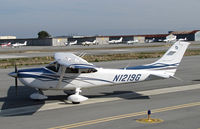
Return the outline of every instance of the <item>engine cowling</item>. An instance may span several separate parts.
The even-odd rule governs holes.
[[[67,100],[75,104],[77,104],[81,102],[86,101],[88,98],[84,96],[77,94],[72,94],[74,95],[70,95],[67,99],[69,99]]]

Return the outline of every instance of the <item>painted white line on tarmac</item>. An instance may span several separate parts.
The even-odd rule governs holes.
[[[11,55],[0,55],[0,59],[4,59],[13,58],[25,58],[27,56],[23,56]]]
[[[193,85],[182,86],[167,88],[157,89],[145,91],[137,92],[137,93],[145,95],[157,95],[161,94],[170,93],[182,91],[192,90],[196,89],[200,89],[200,84],[197,84]]]
[[[111,95],[111,96],[95,98],[90,99],[80,104],[76,105],[69,103],[59,102],[53,103],[49,103],[42,105],[43,104],[39,105],[28,106],[16,108],[2,110],[0,111],[0,115],[3,116],[15,115],[22,114],[30,113],[34,112],[51,110],[56,109],[64,108],[69,107],[78,106],[90,104],[105,102],[113,101],[118,100],[122,100],[124,98],[128,98],[139,97],[134,95],[136,94],[130,93],[124,93],[126,94]],[[196,84],[194,85],[180,86],[176,87],[166,88],[150,90],[137,92],[141,96],[157,95],[162,94],[178,92],[182,91],[186,91],[191,90],[200,89],[200,84]],[[122,97],[123,95],[123,98]]]

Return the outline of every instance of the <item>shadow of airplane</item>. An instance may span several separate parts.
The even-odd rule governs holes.
[[[37,112],[44,104],[54,100],[56,101],[60,101],[61,103],[58,104],[73,104],[66,101],[67,99],[67,95],[48,95],[48,99],[46,100],[42,100],[38,101],[30,99],[29,96],[33,93],[38,91],[33,88],[25,86],[18,86],[18,92],[16,96],[16,91],[15,86],[10,86],[7,93],[7,97],[1,98],[0,97],[0,102],[3,102],[3,104],[1,108],[1,110],[11,109],[14,108],[18,108],[28,106],[38,105],[36,106],[34,106],[34,110],[31,110],[31,112],[13,115],[0,115],[5,117],[8,116],[20,116],[31,115]],[[89,98],[108,97],[117,97],[125,99],[149,99],[149,96],[144,96],[135,92],[131,91],[115,91],[111,92],[103,92],[99,95],[84,95]]]
[[[18,108],[26,106],[35,105],[42,105],[46,102],[44,101],[36,101],[32,100],[28,97],[33,93],[37,91],[33,88],[25,86],[18,86],[17,93],[16,95],[16,91],[15,86],[10,86],[10,88],[9,88],[7,93],[7,97],[1,98],[0,97],[0,102],[3,102],[3,104],[1,108],[1,112],[2,111],[9,109]],[[39,108],[35,110],[35,111],[28,114],[25,115],[29,115],[30,115],[36,112]],[[22,114],[24,115],[26,114]]]
[[[48,99],[46,100],[31,100],[29,96],[33,93],[37,92],[37,90],[33,88],[26,86],[18,86],[17,93],[16,95],[16,91],[15,86],[10,86],[10,87],[7,92],[7,97],[0,98],[0,102],[4,103],[3,104],[1,107],[1,112],[7,110],[19,108],[31,106],[34,106],[34,110],[31,110],[31,112],[20,114],[20,113],[16,115],[8,115],[4,114],[2,115],[0,112],[0,116],[17,116],[31,115],[38,111],[44,104],[49,102],[50,101],[57,100],[62,102],[66,104],[72,104],[64,101],[68,98],[67,97],[66,95],[54,95],[48,96]],[[38,106],[35,106],[36,105]]]
[[[145,96],[141,94],[139,94],[133,91],[115,91],[111,92],[101,92],[102,95],[87,95],[87,97],[91,98],[106,97],[118,97],[124,99],[150,99],[150,97],[149,96]]]
[[[191,80],[194,81],[200,81],[200,79],[195,79],[197,80]]]

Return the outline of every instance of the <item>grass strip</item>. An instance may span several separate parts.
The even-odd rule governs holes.
[[[166,52],[164,51],[159,51],[157,52],[148,52],[130,53],[123,53],[115,54],[97,55],[85,55],[83,58],[89,62],[94,62],[109,61],[120,60],[137,59],[155,58],[159,58]],[[40,57],[24,58],[6,59],[1,59],[0,62],[0,68],[6,68],[13,67],[16,62],[17,67],[18,66],[23,66],[38,65],[47,64],[55,60],[54,59],[52,56],[47,56],[45,57]],[[185,54],[185,56],[189,56],[200,55],[200,49],[196,49],[198,50],[187,50]]]

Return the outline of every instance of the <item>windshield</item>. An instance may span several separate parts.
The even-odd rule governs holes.
[[[58,62],[52,62],[54,63],[50,63],[47,67],[46,65],[46,68],[52,71],[57,72],[59,71],[60,64],[56,63]]]

